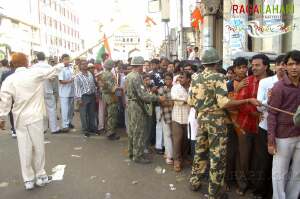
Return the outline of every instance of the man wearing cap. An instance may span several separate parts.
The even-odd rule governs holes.
[[[195,149],[195,153],[190,180],[191,189],[195,191],[199,190],[201,185],[201,179],[205,174],[207,168],[210,162],[209,177],[209,185],[208,189],[209,199],[223,199],[228,198],[227,194],[222,192],[221,191],[224,181],[226,162],[226,143],[227,139],[226,118],[226,114],[224,108],[241,105],[241,104],[250,103],[254,105],[259,105],[259,103],[256,99],[230,100],[227,96],[226,77],[223,75],[217,72],[218,63],[221,61],[215,48],[211,48],[204,51],[202,58],[202,62],[205,68],[203,72],[192,79],[191,87],[189,92],[188,103],[191,106],[195,108],[199,125]]]
[[[164,101],[166,97],[153,95],[146,92],[141,75],[143,67],[144,61],[143,57],[139,56],[135,57],[131,60],[131,66],[133,67],[132,72],[129,73],[126,78],[125,88],[126,90],[126,95],[128,99],[128,104],[127,108],[128,116],[128,148],[129,158],[138,163],[147,164],[145,163],[150,163],[150,160],[144,156],[145,141],[145,137],[147,118],[147,112],[146,108],[145,103]]]
[[[96,106],[96,94],[95,96],[96,88],[94,78],[92,74],[88,70],[88,65],[86,60],[85,59],[81,59],[78,63],[80,68],[80,71],[74,80],[75,88],[75,100],[79,102],[80,119],[81,121],[82,130],[87,138],[88,136],[89,138],[90,133],[97,133],[96,118],[96,114],[95,110]]]
[[[101,88],[102,96],[102,100],[105,102],[107,110],[107,123],[106,128],[107,138],[110,140],[116,140],[120,138],[116,133],[117,123],[118,109],[117,111],[118,106],[117,101],[118,103],[117,98],[115,94],[115,91],[117,87],[116,83],[116,79],[111,71],[113,69],[114,65],[114,61],[110,59],[109,59],[104,62],[104,71],[99,74],[98,77],[98,82]]]

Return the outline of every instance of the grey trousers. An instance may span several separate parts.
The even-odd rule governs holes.
[[[96,116],[96,98],[95,94],[91,94],[91,95],[84,94],[81,99],[82,100],[82,104],[80,108],[79,107],[80,113],[81,126],[83,131],[96,132],[97,128],[96,121],[97,117]]]
[[[276,138],[276,142],[277,152],[273,157],[272,179],[273,189],[273,199],[298,199],[300,196],[300,136],[296,137],[290,138]]]

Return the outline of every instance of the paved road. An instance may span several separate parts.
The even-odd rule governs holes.
[[[104,199],[106,193],[111,193],[111,199],[195,199],[204,198],[203,194],[191,192],[188,187],[188,183],[187,179],[191,168],[187,168],[179,174],[175,173],[171,167],[165,165],[162,156],[156,155],[153,156],[153,163],[148,165],[139,165],[128,161],[126,156],[127,140],[125,133],[123,131],[122,138],[118,141],[109,141],[103,136],[84,138],[79,131],[63,134],[56,135],[46,134],[46,169],[48,174],[52,174],[51,169],[57,165],[66,165],[63,181],[55,181],[43,188],[37,188],[32,191],[25,191],[21,177],[19,160],[16,139],[12,139],[8,132],[1,131],[0,136],[0,199]],[[167,170],[164,174],[158,174],[155,169],[159,166]],[[173,184],[176,190],[170,190],[170,184]],[[237,198],[234,193],[230,198]],[[81,150],[75,150],[76,147],[81,147]]]

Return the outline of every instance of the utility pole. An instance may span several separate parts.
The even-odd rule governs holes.
[[[183,26],[183,0],[180,0],[180,24],[179,39],[179,48],[178,57],[182,59],[186,58],[185,57],[183,46],[184,41],[183,40],[184,38],[183,33],[184,35]]]

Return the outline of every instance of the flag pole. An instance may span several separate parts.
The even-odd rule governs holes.
[[[75,59],[82,57],[81,56],[85,54],[89,51],[100,45],[102,43],[107,39],[111,38],[113,35],[108,36],[110,37],[106,37],[102,39],[94,45],[89,48],[81,53],[82,54],[77,55],[76,57],[71,60],[72,63]]]

